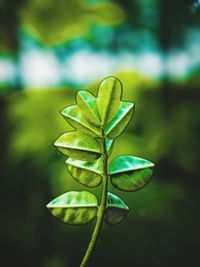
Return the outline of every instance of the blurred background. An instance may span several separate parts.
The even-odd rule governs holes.
[[[200,1],[188,0],[118,0],[114,1],[102,0],[59,0],[0,0],[0,130],[1,194],[3,211],[0,216],[0,238],[1,264],[6,267],[16,266],[25,267],[74,267],[78,266],[86,250],[95,222],[83,227],[72,227],[58,222],[50,215],[45,206],[52,199],[69,190],[86,190],[70,176],[64,163],[65,158],[54,149],[53,143],[60,134],[70,129],[58,111],[70,104],[75,103],[74,97],[77,89],[88,89],[96,93],[99,82],[106,76],[114,75],[121,80],[124,86],[124,99],[137,103],[135,114],[125,133],[116,140],[112,158],[120,154],[128,154],[149,159],[157,164],[151,183],[143,189],[134,193],[124,193],[116,190],[110,185],[110,191],[120,196],[130,207],[131,211],[123,223],[115,227],[104,226],[97,246],[89,265],[97,267],[107,266],[166,267],[198,266],[200,238],[199,228],[200,222],[199,208],[200,182],[199,178],[200,130],[199,124],[200,114],[198,99],[200,95]],[[100,187],[89,190],[99,195]]]

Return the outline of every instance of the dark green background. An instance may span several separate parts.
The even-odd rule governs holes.
[[[159,79],[148,78],[135,71],[120,70],[116,73],[109,73],[119,78],[124,86],[124,99],[136,103],[136,110],[133,118],[126,131],[116,141],[112,157],[122,154],[128,154],[148,159],[155,162],[156,166],[151,183],[143,189],[134,193],[119,192],[110,185],[110,191],[119,195],[131,208],[129,215],[121,224],[115,227],[104,226],[89,266],[106,266],[165,267],[174,266],[179,267],[198,266],[200,238],[199,229],[200,222],[199,207],[200,183],[199,177],[200,129],[199,125],[200,115],[199,104],[200,90],[200,72],[197,67],[180,79],[172,78],[167,72]],[[15,266],[26,267],[78,267],[87,247],[95,222],[83,227],[72,227],[58,222],[50,214],[45,206],[50,200],[67,191],[86,189],[71,178],[64,164],[65,158],[53,148],[53,143],[58,136],[70,128],[58,112],[64,107],[74,103],[75,86],[68,84],[44,90],[25,87],[19,77],[14,84],[2,84],[0,90],[0,132],[1,192],[0,237],[1,265],[7,267]],[[122,10],[124,18],[116,22],[107,20],[104,26],[105,16],[91,24],[82,36],[65,36],[65,40],[59,44],[67,51],[72,42],[78,38],[83,39],[98,51],[104,50],[111,53],[127,46],[133,54],[137,54],[140,46],[142,31],[150,34],[165,57],[171,49],[184,50],[184,35],[186,31],[200,28],[200,13],[197,1],[112,1]],[[38,6],[42,1],[8,1],[1,1],[0,9],[1,15],[0,33],[2,54],[13,58],[17,62],[19,54],[19,47],[24,21],[22,9],[26,11],[30,17],[39,14],[39,8],[32,13],[31,2]],[[48,29],[48,16],[40,16],[41,24],[34,26],[47,43],[31,32],[25,31],[45,49],[50,46],[45,33]],[[69,6],[74,1],[68,1],[68,11],[78,18],[82,16],[77,6]],[[58,4],[58,10],[54,19],[60,28],[66,22],[59,19],[63,3]],[[84,87],[95,93],[100,81],[95,80]],[[125,33],[132,33],[135,39],[122,38]],[[154,23],[151,15],[151,10],[157,11]],[[108,28],[113,31],[113,38],[108,39]],[[100,187],[90,190],[99,196]],[[95,30],[102,25],[101,35],[96,34]],[[72,18],[68,17],[65,25],[70,25]],[[51,14],[50,6],[46,5],[47,13]],[[84,1],[93,6],[96,1]],[[58,30],[55,26],[51,34]],[[107,43],[101,41],[107,38]],[[82,89],[81,85],[76,87]]]

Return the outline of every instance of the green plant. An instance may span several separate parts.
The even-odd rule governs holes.
[[[56,218],[65,223],[76,225],[82,225],[88,223],[97,216],[96,224],[88,248],[80,266],[82,267],[86,265],[97,240],[104,220],[109,225],[115,225],[121,222],[125,218],[129,211],[128,207],[122,199],[107,190],[109,177],[113,186],[124,191],[134,191],[140,189],[149,182],[153,171],[154,164],[147,160],[131,156],[120,156],[112,160],[109,165],[108,159],[112,151],[114,141],[124,130],[132,117],[134,109],[134,104],[129,102],[125,102],[121,100],[122,94],[122,84],[116,77],[108,77],[102,81],[99,87],[97,98],[87,91],[78,91],[76,98],[77,104],[65,108],[60,112],[64,117],[76,130],[62,134],[56,141],[55,145],[59,151],[69,157],[66,161],[67,167],[73,178],[83,185],[90,187],[94,187],[102,184],[102,190],[100,204],[95,195],[87,191],[74,191],[68,192],[51,201],[47,206],[50,211]]]

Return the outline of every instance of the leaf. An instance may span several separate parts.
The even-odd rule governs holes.
[[[115,139],[117,137],[123,132],[130,120],[133,114],[134,108],[134,104],[130,102],[122,102],[120,103],[120,107],[119,109],[112,120],[108,123],[106,124],[105,133],[107,137],[111,139]]]
[[[101,82],[101,83],[98,90],[97,104],[101,119],[103,125],[107,124],[105,123],[111,120],[117,111],[120,105],[120,101],[122,93],[122,85],[120,81],[117,78],[113,77],[109,77],[105,79]]]
[[[47,206],[49,210],[56,218],[62,222],[74,225],[82,225],[88,223],[93,220],[96,216],[98,207],[97,208],[98,205],[96,196],[89,192],[85,191],[78,192],[74,191],[73,191],[63,194],[50,202]]]
[[[109,172],[111,180],[111,183],[117,188],[124,191],[133,191],[138,190],[145,186],[150,180],[150,178],[153,172],[154,163],[151,162],[147,160],[141,158],[130,156],[120,156],[116,158],[110,163],[109,170]]]
[[[106,150],[109,157],[111,155],[114,143],[114,141],[110,139],[106,139]]]
[[[80,110],[77,105],[73,105],[65,108],[61,111],[61,113],[68,123],[77,129],[82,131],[87,134],[95,138],[97,137],[101,137],[101,129],[93,124],[93,125],[86,120]]]
[[[74,179],[78,181],[80,183],[87,186],[92,187],[98,186],[101,182],[102,179],[100,174],[102,173],[102,160],[101,158],[93,162],[85,161],[74,160],[70,158],[68,158],[66,162],[68,169]]]
[[[56,139],[55,145],[59,151],[65,155],[66,155],[73,159],[80,160],[86,160],[91,161],[96,159],[100,157],[101,155],[99,143],[92,137],[79,131],[73,131],[62,134],[57,140]]]
[[[107,205],[105,215],[105,221],[109,226],[115,225],[121,222],[127,215],[129,211],[129,209],[125,202],[117,196],[109,192],[107,194]]]
[[[97,110],[96,99],[90,92],[83,90],[82,90],[77,93],[77,100],[78,106],[87,121],[88,121],[95,126],[99,127],[100,126],[100,122],[99,115]]]

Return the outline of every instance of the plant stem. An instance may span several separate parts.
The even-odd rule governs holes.
[[[81,263],[80,267],[85,267],[91,255],[98,238],[103,222],[104,215],[106,207],[107,197],[108,178],[107,165],[108,157],[106,149],[106,142],[105,138],[103,138],[101,139],[102,145],[102,150],[103,166],[102,183],[102,187],[101,200],[100,204],[98,208],[96,225],[95,226],[89,245],[84,257]]]

